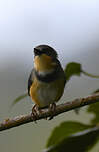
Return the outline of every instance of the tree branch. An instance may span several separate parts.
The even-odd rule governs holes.
[[[33,120],[33,116],[30,115],[32,114],[18,116],[12,119],[7,119],[0,123],[0,131],[1,131],[15,127],[31,122],[42,119],[49,117],[51,117],[52,115],[52,111],[48,109],[42,109],[42,112],[38,114],[38,115],[35,120]],[[63,104],[57,105],[54,113],[53,116],[56,116],[59,114],[72,110],[76,109],[77,108],[85,106],[90,104],[95,103],[99,101],[99,93],[83,98],[79,98],[72,101],[67,102]]]

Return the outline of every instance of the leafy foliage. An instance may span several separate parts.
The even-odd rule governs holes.
[[[75,75],[80,76],[82,71],[82,68],[80,63],[73,62],[69,62],[71,63],[68,63],[65,69],[65,71],[67,82],[71,77],[71,76]]]
[[[91,120],[92,124],[94,124],[99,123],[99,102],[92,104],[91,106],[90,104],[87,111],[90,113],[93,113],[94,114],[94,118]],[[98,88],[95,92],[94,90],[94,93],[99,93],[99,89]]]
[[[82,73],[87,76],[90,77],[95,78],[99,78],[99,75],[94,75],[87,72],[82,69],[82,65],[79,63],[75,62],[71,62],[69,63],[68,63],[64,71],[65,71],[67,81],[69,81],[72,76],[77,75],[75,76],[80,76],[81,74]]]
[[[94,104],[92,104],[88,107],[87,111],[91,113],[94,113],[94,119],[91,120],[92,124],[93,125],[87,125],[77,122],[73,121],[75,122],[70,121],[64,122],[59,126],[57,127],[53,130],[51,135],[48,140],[47,144],[46,148],[47,146],[46,152],[62,152],[66,151],[73,152],[71,151],[82,152],[89,151],[97,142],[99,139],[99,108],[99,104],[98,102]],[[99,89],[98,89],[93,93],[99,93]]]
[[[91,113],[94,113],[94,119],[91,120],[92,124],[93,125],[87,125],[77,122],[73,121],[75,122],[70,121],[64,122],[59,126],[57,127],[53,130],[51,135],[48,140],[47,144],[47,148],[45,152],[62,152],[66,151],[73,152],[71,151],[82,152],[89,151],[97,142],[99,139],[99,126],[97,125],[95,125],[99,123],[99,104],[98,102],[94,104],[92,104],[89,106],[87,111]],[[93,93],[99,93],[99,89],[98,89]]]
[[[92,124],[94,124],[99,123],[99,102],[95,103],[91,105],[88,107],[88,111],[89,113],[93,113],[94,114],[94,118],[91,120]]]
[[[21,100],[27,97],[28,95],[28,93],[25,93],[21,95],[16,98],[12,103],[11,107],[12,107]]]
[[[93,127],[95,128],[91,128],[77,133],[67,137],[62,140],[59,144],[55,145],[52,146],[47,149],[46,152],[64,152],[66,151],[71,152],[75,151],[73,152],[84,152],[90,150],[90,148],[92,148],[96,142],[99,137],[99,127]],[[66,132],[68,131],[64,132],[64,134],[68,133]]]
[[[52,132],[52,133],[49,139],[48,140],[47,147],[54,145],[56,145],[65,140],[71,135],[78,132],[82,131],[86,129],[88,129],[92,126],[88,125],[82,124],[78,122],[66,121],[68,122],[62,122],[64,123],[60,124],[60,126],[55,128]]]

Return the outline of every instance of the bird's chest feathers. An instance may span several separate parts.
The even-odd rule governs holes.
[[[37,104],[41,107],[43,107],[49,105],[49,104],[54,102],[56,98],[58,92],[57,88],[54,83],[47,84],[47,83],[38,82],[34,81],[36,82],[32,85],[31,90],[31,96],[34,101],[35,103],[36,101],[36,105]]]
[[[56,97],[57,93],[57,88],[53,85],[55,84],[41,84],[41,86],[38,90],[37,93],[38,91],[38,97],[39,99],[42,103],[45,102],[43,103],[47,102],[45,103],[49,102],[47,103],[51,102],[50,103],[54,101]]]

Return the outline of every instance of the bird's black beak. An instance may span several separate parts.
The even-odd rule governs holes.
[[[34,55],[36,56],[40,56],[41,55],[41,51],[39,49],[35,48],[34,49]]]

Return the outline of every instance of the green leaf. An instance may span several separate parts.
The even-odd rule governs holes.
[[[68,138],[64,138],[59,144],[52,146],[51,145],[48,149],[47,148],[45,152],[66,152],[64,151],[71,152],[84,152],[88,151],[95,145],[99,138],[99,127],[92,127],[94,128],[86,129],[85,130],[72,135],[67,137]]]
[[[69,137],[67,136],[69,136],[77,132],[82,131],[91,127],[90,125],[86,125],[78,122],[66,121],[68,122],[64,122],[57,127],[53,130],[51,135],[48,140],[46,148],[47,147],[54,145],[57,145],[58,144],[65,139]]]
[[[28,95],[27,91],[26,93],[23,94],[19,96],[12,102],[11,107],[11,108],[21,100],[27,97]]]
[[[94,117],[91,121],[92,125],[93,124],[99,123],[99,102],[92,104],[89,106],[87,111],[90,113],[93,113],[94,115]]]
[[[99,123],[99,102],[97,102],[88,106],[87,112],[95,114],[94,115],[94,117],[91,121],[92,125],[93,124]],[[93,94],[98,93],[99,93],[99,89],[97,89],[97,90],[93,92]]]
[[[80,76],[82,71],[82,68],[80,63],[73,62],[69,62],[71,63],[68,63],[65,69],[65,72],[67,81],[74,75]]]
[[[81,74],[82,73],[87,76],[94,78],[99,78],[99,75],[94,75],[87,72],[83,70],[81,64],[76,62],[71,62],[69,63],[68,63],[64,71],[65,71],[67,81],[69,81],[72,76],[77,75],[75,76],[80,76]]]

